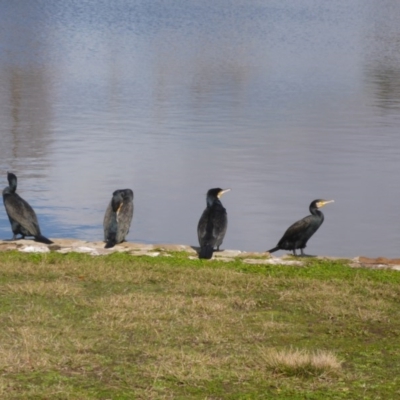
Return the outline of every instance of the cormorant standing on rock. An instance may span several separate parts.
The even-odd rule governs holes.
[[[326,201],[328,200],[317,199],[310,204],[309,208],[311,215],[308,216],[296,222],[287,229],[277,246],[267,251],[270,253],[280,250],[292,250],[294,255],[296,256],[296,249],[300,249],[302,257],[305,255],[303,250],[306,246],[307,242],[311,237],[320,227],[324,220],[324,214],[318,210],[327,204],[335,201],[333,200]]]
[[[220,200],[220,197],[225,193],[231,190],[229,189],[213,188],[208,191],[206,196],[207,206],[202,215],[199,221],[197,229],[199,243],[200,245],[199,258],[211,259],[215,248],[219,251],[219,247],[222,243],[227,229],[227,213]]]
[[[132,219],[134,206],[133,205],[133,199],[134,195],[132,189],[114,190],[111,201],[108,206],[105,213],[103,225],[104,229],[104,240],[106,243],[105,248],[110,248],[119,243],[123,242],[128,234]]]
[[[8,172],[7,177],[9,184],[10,185],[3,190],[3,201],[11,226],[13,234],[12,240],[17,240],[16,235],[20,234],[23,240],[26,236],[33,236],[36,241],[48,244],[52,244],[52,241],[42,235],[40,229],[37,217],[34,211],[30,205],[16,193],[17,185],[17,178],[15,174]]]

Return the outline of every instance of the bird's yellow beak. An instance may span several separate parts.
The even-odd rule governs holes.
[[[232,189],[225,189],[221,191],[220,191],[217,196],[219,198],[221,198],[224,193],[225,195],[225,193],[230,191]]]
[[[317,203],[317,207],[320,208],[324,207],[327,204],[335,202],[333,201],[335,200],[330,200],[328,201],[325,200],[321,201]]]

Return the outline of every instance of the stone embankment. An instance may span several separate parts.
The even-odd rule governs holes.
[[[81,253],[86,253],[95,256],[106,255],[115,252],[125,252],[135,256],[148,256],[153,257],[170,256],[170,253],[179,251],[187,253],[188,259],[196,259],[198,248],[194,246],[166,244],[148,244],[125,242],[110,249],[105,249],[103,241],[91,242],[74,239],[51,239],[55,242],[50,245],[43,244],[32,240],[0,241],[0,251],[16,250],[21,252],[32,253],[47,253],[52,251],[60,253],[76,252]],[[227,262],[239,259],[248,264],[263,264],[296,265],[301,267],[304,263],[305,259],[299,258],[295,258],[289,255],[284,255],[280,257],[271,256],[269,253],[245,252],[237,250],[223,250],[214,254],[213,259]],[[357,268],[391,269],[400,271],[400,259],[390,259],[382,257],[376,258],[360,257],[348,259],[350,266]],[[332,257],[318,257],[325,259],[339,259]]]

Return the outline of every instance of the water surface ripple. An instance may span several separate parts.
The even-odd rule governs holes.
[[[51,237],[73,237],[90,240],[101,240],[103,215],[114,189],[131,187],[135,192],[135,214],[128,240],[141,242],[197,244],[196,224],[205,206],[205,194],[210,187],[232,188],[223,199],[230,221],[223,247],[259,252],[274,246],[290,223],[308,214],[308,204],[317,197],[336,200],[325,208],[325,223],[309,243],[308,253],[338,256],[399,256],[400,229],[398,172],[400,168],[400,2],[371,0],[322,2],[316,0],[292,1],[160,1],[52,1],[38,0],[26,2],[0,2],[0,187],[6,187],[6,170],[14,171],[19,179],[18,192],[36,209],[44,235]],[[5,209],[0,207],[0,236],[4,239],[12,236]]]

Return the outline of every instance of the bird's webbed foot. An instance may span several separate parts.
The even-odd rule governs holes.
[[[15,234],[11,237],[13,238],[8,239],[4,239],[4,241],[15,241],[23,239],[22,235],[21,237],[17,237],[17,234]]]
[[[311,255],[307,254],[304,253],[303,249],[299,249],[301,250],[301,255],[299,256],[304,257],[316,257],[315,255]]]

